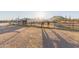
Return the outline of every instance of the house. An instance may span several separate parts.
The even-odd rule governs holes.
[[[23,18],[18,20],[17,19],[17,24],[20,25],[26,25],[27,23],[27,18]]]

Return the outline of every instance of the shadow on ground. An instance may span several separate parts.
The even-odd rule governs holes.
[[[78,45],[72,44],[66,41],[67,40],[69,39],[65,39],[59,35],[59,34],[54,31],[51,32],[53,33],[57,36],[60,41],[59,42],[59,47],[62,48],[73,48],[77,46]]]
[[[53,31],[51,32],[54,33],[56,35],[59,40],[56,40],[49,37],[48,33],[45,33],[47,32],[43,29],[42,28],[42,32],[43,44],[43,48],[70,48],[79,47],[79,45],[72,44],[66,41],[67,40],[62,37],[57,33]],[[53,36],[52,35],[52,37],[53,37]]]
[[[47,27],[35,25],[24,25],[27,27],[32,27],[41,28],[50,29],[54,29],[54,27],[48,27],[47,25]]]
[[[43,48],[53,48],[54,47],[52,42],[49,37],[47,33],[42,29],[42,33],[43,43]]]
[[[58,26],[51,27],[47,26],[47,27],[35,25],[24,25],[27,27],[33,27],[40,28],[51,29],[55,29],[67,31],[75,32],[79,32],[79,30],[69,29],[67,29],[63,27],[56,27]]]
[[[23,28],[20,26],[4,26],[6,27],[1,27],[0,30],[0,34],[11,32],[15,32],[17,30]]]

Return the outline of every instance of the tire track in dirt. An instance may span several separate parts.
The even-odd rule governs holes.
[[[79,42],[75,41],[72,37],[68,36],[69,35],[63,32],[61,32],[57,30],[52,30],[52,32],[56,34],[59,39],[60,37],[62,42],[63,41],[61,45],[63,47],[67,47],[74,48],[79,47]],[[60,41],[60,43],[61,43],[61,42]]]
[[[59,45],[60,44],[59,41],[60,41],[59,38],[54,33],[52,33],[50,29],[46,29],[44,30],[46,34],[45,35],[46,35],[45,37],[47,37],[46,39],[43,38],[43,39],[46,43],[43,42],[43,45],[47,45],[47,46],[44,47],[47,48],[49,47],[49,48],[59,48]],[[50,42],[49,41],[50,41]],[[48,44],[48,45],[47,44]]]
[[[45,30],[46,29],[42,29],[42,34],[43,44],[43,48],[53,48],[54,47],[52,42],[48,34]]]
[[[2,46],[1,44],[0,47],[4,47],[9,48],[7,47],[12,48],[10,47],[15,48],[13,47],[18,48],[28,48],[26,47],[31,48],[41,48],[42,46],[41,32],[41,29],[37,28],[29,27],[28,29],[27,27],[19,33],[18,34],[7,41],[3,43],[2,42]]]
[[[23,30],[19,31],[14,31],[17,33],[15,35],[11,37],[0,43],[0,47],[4,47],[9,44],[15,41],[17,40],[15,39],[18,39],[20,33],[27,30],[26,29],[25,27]],[[18,43],[18,42],[17,41],[17,43]]]
[[[60,32],[49,29],[42,29],[42,33],[43,37],[42,35],[43,39],[43,47],[46,48],[72,48],[79,47],[78,44],[74,44],[74,43],[75,42],[71,43],[73,41],[68,41],[72,39],[70,37],[66,37],[68,36],[64,34],[62,35],[61,36],[62,32],[61,34]]]

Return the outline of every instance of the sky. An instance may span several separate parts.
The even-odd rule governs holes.
[[[0,11],[0,20],[12,19],[19,18],[17,17],[22,18],[26,17],[29,18],[43,18],[47,19],[52,17],[55,16],[61,16],[66,17],[64,16],[74,18],[79,18],[79,11]]]

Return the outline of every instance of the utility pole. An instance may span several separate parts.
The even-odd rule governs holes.
[[[74,18],[73,21],[73,32],[74,30],[74,24],[75,26],[74,22]]]

